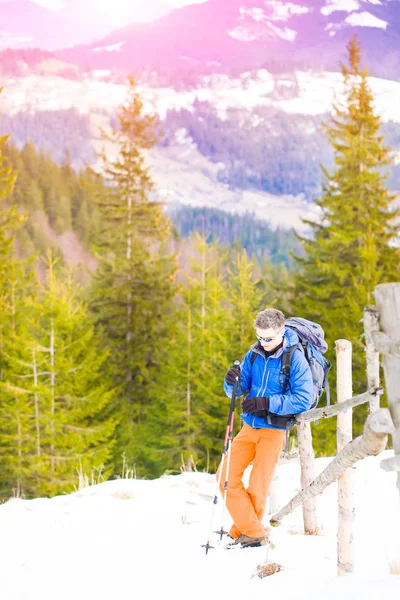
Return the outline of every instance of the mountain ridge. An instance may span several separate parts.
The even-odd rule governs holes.
[[[155,69],[184,69],[218,67],[223,71],[235,68],[258,68],[273,60],[294,60],[315,68],[333,69],[337,67],[338,59],[344,56],[346,43],[353,33],[357,34],[362,44],[366,60],[373,74],[384,73],[391,74],[400,72],[400,0],[380,0],[380,5],[365,0],[354,0],[347,6],[334,0],[304,0],[298,3],[286,3],[279,0],[209,0],[205,3],[190,5],[176,9],[152,23],[131,25],[115,31],[94,43],[60,52],[64,59],[80,62],[84,61],[94,68]]]

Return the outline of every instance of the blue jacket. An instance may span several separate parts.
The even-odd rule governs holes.
[[[253,345],[245,356],[241,364],[241,377],[237,392],[237,397],[247,393],[246,398],[263,396],[269,398],[269,412],[279,415],[289,415],[304,412],[311,407],[313,400],[313,384],[311,371],[302,351],[299,349],[294,352],[291,365],[290,376],[290,385],[284,395],[280,380],[280,375],[282,363],[282,354],[285,348],[295,345],[300,341],[297,335],[292,329],[286,329],[283,338],[283,346],[270,356],[266,358],[265,353],[258,342]],[[263,417],[243,412],[241,418],[246,424],[254,428],[274,427],[266,423]],[[228,384],[224,380],[224,390],[228,397],[232,398],[233,385]],[[254,351],[257,355],[252,366],[251,364],[251,356]]]

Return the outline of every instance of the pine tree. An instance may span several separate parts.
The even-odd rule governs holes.
[[[121,109],[119,116],[119,128],[108,137],[120,150],[115,160],[109,160],[103,154],[103,167],[105,178],[109,185],[98,194],[96,207],[97,237],[94,243],[99,261],[91,296],[91,307],[97,325],[103,333],[104,344],[110,350],[110,362],[114,377],[114,383],[121,388],[120,408],[125,416],[118,431],[117,459],[124,451],[129,464],[136,462],[140,448],[134,428],[143,423],[146,415],[146,405],[152,400],[148,396],[148,386],[156,374],[163,356],[163,342],[168,332],[169,319],[174,291],[175,262],[164,247],[169,233],[169,221],[163,212],[163,206],[151,198],[153,186],[149,171],[145,165],[143,152],[154,146],[156,121],[155,116],[143,114],[142,103],[131,80],[128,101]]]
[[[229,347],[232,363],[236,358],[240,358],[255,340],[254,335],[253,322],[257,311],[261,310],[262,298],[258,290],[258,280],[255,275],[255,265],[253,261],[248,258],[246,251],[237,254],[236,262],[233,269],[229,271],[229,298],[232,308],[231,338]]]
[[[191,239],[190,265],[183,274],[182,290],[176,306],[176,313],[170,338],[164,344],[164,358],[151,388],[154,400],[149,408],[147,421],[140,434],[143,440],[143,463],[153,475],[159,475],[166,470],[177,472],[181,469],[190,470],[195,467],[215,470],[220,457],[229,403],[222,388],[223,377],[229,364],[229,348],[232,332],[226,281],[222,273],[226,271],[224,264],[224,256],[220,253],[217,242],[208,245],[204,237],[196,233]]]
[[[110,475],[114,432],[118,418],[112,408],[113,392],[107,370],[107,352],[100,348],[87,314],[87,307],[77,297],[71,273],[56,274],[56,262],[49,253],[45,265],[46,281],[35,286],[31,276],[26,275],[19,264],[10,272],[8,302],[9,318],[3,332],[3,367],[0,388],[2,399],[0,410],[0,449],[2,461],[1,483],[3,496],[8,497],[12,492],[25,496],[50,495],[72,490],[77,483],[79,470],[87,474],[102,468],[104,476]]]
[[[393,197],[386,188],[387,168],[390,163],[390,153],[379,133],[380,121],[373,108],[373,97],[368,85],[367,71],[360,66],[360,46],[355,36],[348,45],[349,66],[342,66],[345,88],[345,106],[335,106],[331,119],[325,126],[325,132],[334,150],[335,160],[333,172],[322,169],[325,176],[322,197],[316,202],[322,211],[319,223],[307,222],[312,230],[311,238],[300,238],[306,254],[304,258],[296,257],[301,269],[295,277],[292,301],[296,313],[321,323],[325,330],[330,348],[330,358],[334,363],[334,340],[346,337],[353,345],[353,384],[354,394],[366,390],[365,363],[362,341],[362,316],[364,306],[372,301],[372,292],[377,283],[399,280],[399,251],[394,243],[397,233],[393,220],[397,213],[392,208]],[[320,424],[315,431],[317,449],[323,453],[334,452],[333,425],[331,418]],[[329,378],[334,382],[335,372]]]
[[[40,313],[35,330],[36,353],[40,366],[39,394],[42,404],[42,421],[44,428],[42,439],[43,450],[41,463],[47,463],[46,476],[42,473],[39,491],[43,493],[53,493],[72,489],[77,479],[77,473],[80,468],[85,472],[104,466],[104,474],[110,474],[112,451],[114,443],[113,436],[118,417],[112,409],[113,392],[107,369],[108,351],[101,350],[88,314],[87,307],[79,298],[73,282],[72,272],[57,274],[56,262],[49,251],[46,263],[46,281],[42,288],[40,299]]]
[[[194,361],[193,370],[193,413],[197,427],[196,439],[197,453],[200,465],[213,472],[217,470],[225,428],[229,402],[222,387],[224,375],[229,365],[229,356],[228,351],[233,333],[229,316],[229,299],[224,264],[226,257],[218,249],[218,239],[212,245],[207,245],[204,237],[196,235],[194,245],[200,258],[192,264],[192,274],[189,278],[189,283],[193,306],[192,315],[193,322],[192,353]]]
[[[31,488],[31,483],[34,476],[32,469],[37,449],[37,433],[40,441],[40,428],[34,432],[39,423],[34,416],[34,407],[37,397],[29,382],[30,374],[32,339],[29,324],[33,318],[32,312],[36,286],[33,274],[33,261],[28,265],[26,261],[22,263],[12,258],[8,264],[7,280],[2,287],[2,350],[1,354],[2,372],[0,383],[0,452],[2,467],[0,475],[0,485],[3,497],[8,497],[13,493],[18,496],[27,493]]]
[[[253,261],[248,258],[247,254],[244,250],[236,255],[236,262],[233,267],[228,273],[228,293],[230,308],[229,316],[230,320],[229,330],[230,332],[229,343],[226,349],[226,356],[230,363],[226,366],[231,366],[235,360],[242,360],[251,346],[255,342],[254,329],[253,325],[256,313],[270,305],[264,303],[265,296],[260,290],[261,281],[255,271],[259,271]],[[236,405],[235,421],[236,429],[240,423],[241,404],[239,400]],[[221,370],[221,380],[225,373]]]
[[[1,205],[0,220],[0,451],[2,459],[2,472],[0,476],[0,484],[2,488],[8,477],[16,475],[16,493],[20,493],[21,489],[19,485],[24,468],[22,457],[22,448],[23,444],[22,427],[26,405],[26,395],[12,390],[7,387],[7,372],[9,361],[7,354],[16,336],[17,323],[20,316],[20,288],[18,289],[20,266],[16,260],[15,253],[15,238],[17,233],[24,221],[24,216],[18,213],[15,207],[10,208],[6,206],[12,193],[17,175],[13,170],[4,156],[4,146],[8,140],[8,136],[1,136],[0,141],[0,201]],[[5,463],[4,458],[7,452],[7,446],[14,461],[13,465]],[[12,435],[12,446],[8,444]]]

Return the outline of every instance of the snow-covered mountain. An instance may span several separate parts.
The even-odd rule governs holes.
[[[129,2],[121,3],[116,7],[112,2],[106,3],[98,3],[85,0],[66,0],[60,10],[52,10],[33,1],[23,0],[0,0],[0,48],[40,48],[46,50],[58,49],[89,43],[107,35],[117,28],[127,23],[142,22],[150,22],[170,12],[173,7],[161,1],[156,0],[133,5]]]
[[[133,24],[114,32],[97,43],[68,50],[63,54],[64,58],[102,68],[119,68],[134,70],[148,66],[160,69],[195,69],[218,68],[238,71],[267,65],[292,64],[317,68],[337,69],[339,59],[343,58],[346,44],[353,33],[357,33],[362,45],[366,60],[372,73],[381,76],[396,76],[400,71],[400,0],[297,0],[291,3],[280,0],[209,0],[204,3],[181,7],[150,24]]]
[[[49,50],[58,49],[89,42],[107,33],[111,29],[93,21],[89,23],[79,23],[75,20],[26,0],[16,0],[0,3],[0,49],[38,47]]]
[[[285,121],[285,115],[294,120],[299,119],[299,127],[293,131],[303,141],[316,134],[317,119],[329,112],[334,98],[339,99],[344,88],[340,73],[299,71],[294,74],[273,74],[265,70],[259,70],[233,78],[220,74],[203,77],[196,88],[177,90],[171,87],[153,87],[147,83],[142,83],[136,87],[144,102],[145,110],[157,113],[162,121],[170,110],[185,110],[196,115],[197,104],[206,101],[222,124],[235,111],[235,120],[229,134],[235,137],[235,131],[247,127],[249,143],[256,140],[262,127],[268,125],[269,111],[277,111],[279,122]],[[160,197],[168,204],[188,204],[213,208],[217,207],[232,213],[251,211],[259,218],[268,221],[272,227],[304,229],[301,218],[313,219],[317,214],[315,205],[300,192],[274,192],[265,188],[242,188],[226,185],[220,175],[226,166],[200,150],[188,131],[179,126],[166,145],[153,149],[147,158]],[[33,75],[15,78],[3,77],[0,82],[4,89],[0,97],[0,113],[11,116],[22,113],[76,109],[91,120],[91,143],[98,152],[104,145],[98,128],[107,129],[118,108],[125,101],[126,85],[104,80],[108,73],[96,72],[82,80],[46,75]],[[375,97],[375,107],[383,122],[400,123],[398,100],[400,96],[400,82],[371,78],[369,82]],[[273,140],[282,134],[288,145],[292,130],[277,129],[272,122],[265,135]],[[306,160],[315,163],[317,171],[321,155],[317,142],[311,148]],[[281,165],[277,178],[290,174],[295,176],[291,160]],[[112,155],[116,148],[106,147],[107,152]],[[30,137],[27,130],[26,139]]]
[[[163,70],[238,72],[264,66],[286,70],[288,66],[335,70],[344,54],[346,43],[353,33],[358,33],[368,66],[374,75],[396,78],[400,70],[400,0],[296,0],[292,3],[281,0],[210,0],[173,9],[167,0],[137,3],[120,3],[114,8],[113,3],[97,3],[87,0],[66,0],[61,10],[54,12],[27,0],[0,1],[0,48],[12,47],[16,48],[37,47],[48,50],[61,49],[62,59],[99,68],[112,68],[134,71],[147,67]]]

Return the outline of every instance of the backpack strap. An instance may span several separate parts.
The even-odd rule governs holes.
[[[250,360],[251,367],[253,365],[255,360],[257,356],[257,354],[253,349],[252,354]]]
[[[290,376],[291,364],[293,355],[297,348],[301,348],[303,352],[301,344],[296,345],[292,346],[283,351],[282,356],[282,365],[280,373],[280,384],[283,390],[282,394],[286,393],[287,389],[290,388]]]

